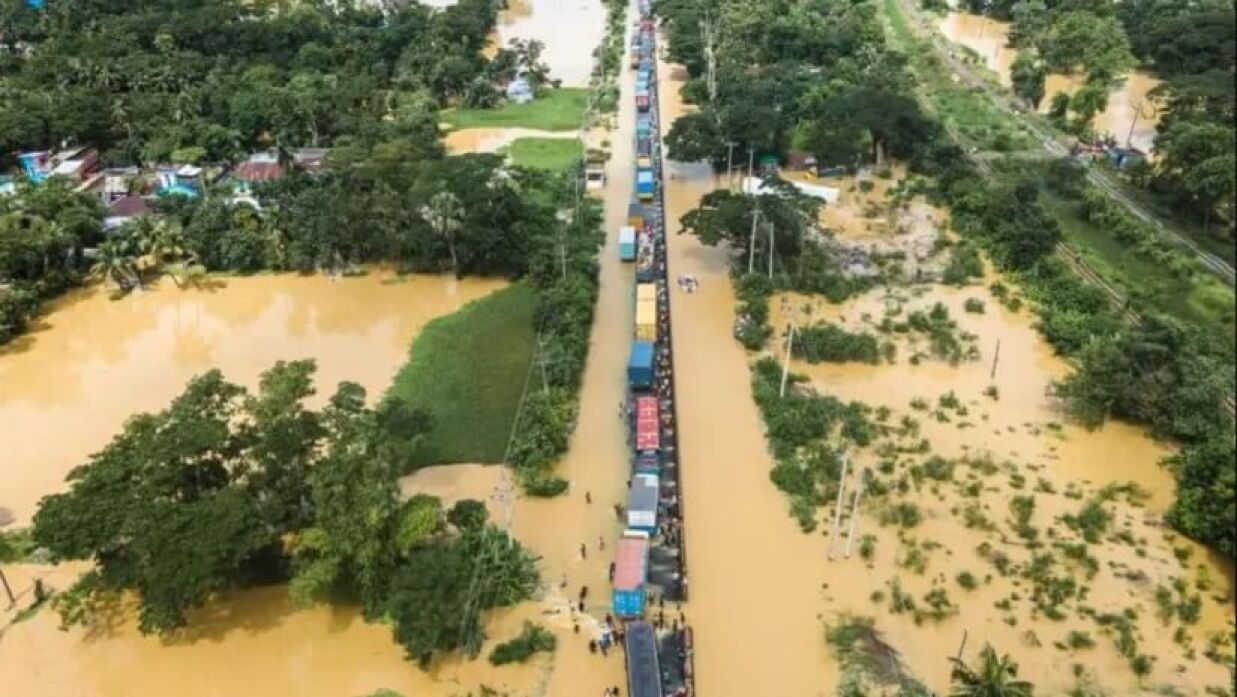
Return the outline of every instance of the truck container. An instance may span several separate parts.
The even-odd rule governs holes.
[[[640,396],[635,401],[635,419],[634,427],[635,437],[635,448],[637,452],[647,452],[660,450],[660,427],[659,423],[660,409],[658,399],[652,396]]]
[[[656,300],[657,295],[656,284],[651,282],[642,282],[636,284],[636,297],[637,301],[644,300]]]
[[[627,220],[628,225],[638,230],[644,228],[644,216],[645,212],[643,204],[637,202],[633,202],[629,204]]]
[[[636,147],[637,157],[637,170],[642,169],[652,169],[652,159],[653,143],[652,138],[648,135],[637,137]],[[642,166],[641,162],[642,158],[645,162]]]
[[[637,238],[636,229],[631,226],[622,226],[619,231],[618,247],[620,260],[625,261],[634,261],[637,257]]]
[[[651,535],[657,530],[657,522],[659,487],[659,475],[648,473],[643,473],[632,476],[628,497],[628,502],[626,513],[628,529],[646,532]]]
[[[648,90],[643,91],[637,91],[635,98],[637,110],[641,112],[647,112],[650,108],[650,100]]]
[[[652,201],[655,194],[655,185],[653,172],[649,171],[637,172],[636,188],[638,198],[643,201]]]
[[[646,390],[652,387],[655,375],[654,360],[654,347],[652,343],[638,340],[633,342],[627,370],[628,384],[632,390]]]
[[[657,342],[657,310],[655,301],[638,301],[636,305],[635,320],[635,337],[641,341]]]
[[[652,626],[645,621],[627,623],[624,640],[628,686],[627,694],[630,697],[665,697],[662,689],[656,635]]]
[[[613,611],[619,618],[633,618],[642,616],[645,603],[645,591],[649,537],[647,532],[635,530],[626,530],[618,542],[616,554],[612,596]]]
[[[649,138],[652,134],[652,119],[650,114],[644,114],[637,117],[636,128],[637,138]]]

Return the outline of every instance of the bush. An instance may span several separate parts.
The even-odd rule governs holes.
[[[964,242],[954,247],[951,253],[949,262],[943,273],[943,282],[949,285],[958,286],[965,285],[971,278],[982,278],[984,270],[978,249],[970,243]]]
[[[834,324],[828,323],[821,323],[802,328],[798,333],[792,347],[795,356],[811,363],[857,361],[872,364],[880,363],[882,353],[877,338],[870,333],[851,333]]]
[[[976,314],[983,314],[985,311],[985,305],[983,301],[977,298],[968,298],[964,303],[964,310],[969,313]]]
[[[491,664],[497,666],[515,662],[524,662],[534,654],[540,652],[550,653],[556,649],[557,641],[555,635],[544,628],[529,622],[525,622],[521,634],[515,638],[496,646],[491,652],[488,659]]]

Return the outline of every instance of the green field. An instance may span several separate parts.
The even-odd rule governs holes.
[[[509,104],[493,109],[457,109],[443,112],[442,119],[456,129],[489,127],[496,128],[514,128],[518,127],[554,131],[576,130],[582,125],[584,111],[588,100],[588,90],[583,88],[562,88],[549,91],[543,96],[524,104]]]
[[[427,324],[412,344],[409,361],[402,367],[388,393],[434,414],[434,427],[414,464],[418,466],[462,462],[501,463],[537,341],[532,321],[537,303],[536,290],[525,284],[517,284],[473,302],[458,311]]]
[[[517,165],[534,168],[558,171],[569,169],[583,158],[583,145],[578,139],[521,138],[516,140],[502,152],[511,156],[513,162]]]

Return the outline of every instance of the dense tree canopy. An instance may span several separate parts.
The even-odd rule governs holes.
[[[49,147],[67,139],[99,146],[108,162],[163,162],[177,149],[197,147],[211,160],[232,160],[257,147],[333,145],[341,135],[401,133],[401,120],[385,120],[408,95],[424,91],[436,105],[460,101],[482,105],[494,102],[497,81],[514,73],[522,57],[506,49],[490,60],[481,55],[501,4],[496,0],[462,0],[442,10],[416,3],[397,3],[382,11],[376,3],[301,2],[287,8],[271,0],[141,0],[60,0],[37,12],[18,2],[5,2],[0,11],[2,39],[28,48],[3,55],[7,86],[0,100],[0,152]]]
[[[810,151],[822,162],[852,166],[884,155],[909,156],[933,130],[910,94],[911,79],[905,57],[885,48],[883,32],[873,2],[833,3],[739,0],[660,0],[657,11],[664,19],[672,58],[685,64],[691,77],[683,92],[701,110],[674,122],[667,139],[670,157],[683,160],[708,160],[723,166],[732,143],[737,161],[750,149],[757,155],[799,149]],[[710,29],[712,52],[707,51],[703,21]],[[707,55],[714,56],[711,70]]]
[[[438,499],[420,495],[401,502],[396,482],[430,425],[428,416],[392,399],[368,408],[362,387],[343,382],[326,407],[313,411],[305,403],[314,394],[312,361],[279,362],[262,376],[256,393],[226,381],[217,370],[198,377],[163,412],[134,416],[112,442],[69,475],[70,490],[46,497],[34,519],[33,538],[56,559],[87,559],[97,564],[62,601],[65,612],[79,620],[89,620],[88,610],[119,590],[138,591],[141,631],[165,633],[186,625],[188,612],[226,589],[291,577],[291,596],[302,604],[336,597],[359,601],[370,617],[394,616],[399,638],[422,661],[434,650],[451,650],[479,632],[478,615],[485,608],[525,598],[537,581],[531,557],[502,533],[487,528],[482,503],[458,502],[447,518]],[[469,591],[458,575],[476,573],[479,564],[498,564],[502,571],[485,567],[503,581],[480,598],[435,608],[432,615],[408,609],[409,578],[452,576],[461,595]],[[506,556],[481,558],[481,546],[502,538]],[[473,627],[473,633],[457,638],[443,630]],[[429,644],[406,637],[425,634],[440,637]]]

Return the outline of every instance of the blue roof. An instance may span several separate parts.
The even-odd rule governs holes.
[[[637,341],[633,342],[629,364],[635,366],[649,366],[653,365],[654,347],[652,343],[645,341]]]

